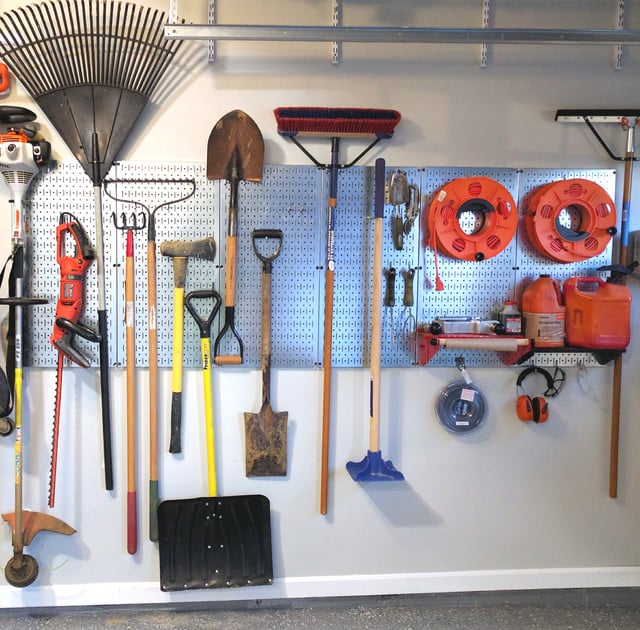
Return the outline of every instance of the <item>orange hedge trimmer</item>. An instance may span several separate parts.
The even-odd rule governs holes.
[[[56,258],[60,268],[60,293],[56,309],[54,328],[50,341],[58,351],[56,378],[56,395],[55,400],[49,490],[49,506],[54,508],[55,498],[59,428],[62,391],[62,380],[65,358],[85,368],[90,366],[90,360],[73,344],[76,335],[95,343],[100,342],[100,336],[91,329],[79,323],[83,308],[84,284],[86,271],[95,259],[95,251],[79,221],[71,213],[61,213],[56,232],[57,251]],[[73,247],[73,253],[67,255],[67,247]],[[68,245],[69,237],[73,239],[72,245]]]

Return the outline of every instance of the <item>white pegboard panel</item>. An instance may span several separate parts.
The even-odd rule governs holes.
[[[328,171],[311,166],[265,166],[262,182],[240,182],[238,204],[238,262],[236,324],[245,345],[245,367],[260,365],[261,264],[252,249],[251,232],[259,227],[283,230],[283,248],[273,268],[272,353],[274,366],[309,367],[322,364]],[[436,292],[433,287],[433,253],[423,247],[419,218],[398,251],[390,235],[394,207],[385,204],[383,266],[396,268],[395,307],[383,309],[382,366],[408,366],[417,363],[406,340],[411,313],[419,323],[431,321],[435,316],[467,314],[488,319],[494,305],[514,296],[525,280],[546,272],[560,280],[573,275],[594,273],[596,267],[610,263],[611,245],[599,256],[579,264],[563,264],[541,258],[528,241],[521,220],[516,238],[496,257],[478,262],[459,261],[440,255],[440,272],[446,291]],[[213,236],[218,246],[214,262],[195,260],[188,264],[186,291],[215,287],[224,299],[224,274],[229,183],[206,180],[206,164],[116,163],[108,179],[166,179],[157,186],[137,186],[133,191],[120,188],[117,195],[154,207],[184,194],[170,180],[194,178],[197,190],[190,199],[161,209],[156,217],[159,365],[171,366],[173,327],[173,274],[171,260],[159,254],[163,240],[192,240]],[[336,219],[336,261],[333,340],[333,362],[336,367],[369,366],[373,239],[373,167],[352,167],[339,171]],[[59,289],[59,268],[55,260],[55,228],[61,211],[73,212],[94,241],[95,223],[92,184],[77,163],[65,162],[35,179],[25,217],[27,224],[27,271],[25,294],[49,298],[49,305],[26,309],[25,366],[52,367],[58,355],[49,344]],[[614,196],[615,174],[614,170],[490,169],[402,167],[409,181],[419,188],[424,209],[440,186],[458,177],[483,176],[498,180],[513,194],[522,217],[528,198],[538,186],[563,178],[582,177],[596,182]],[[103,194],[103,222],[111,364],[125,365],[124,296],[125,234],[114,227],[110,214],[132,213],[132,205],[114,202]],[[136,366],[148,365],[146,230],[135,235],[136,321]],[[185,367],[200,366],[199,331],[185,311],[183,361]],[[95,265],[87,272],[84,324],[97,328],[97,282]],[[413,310],[402,307],[403,272],[415,268]],[[467,365],[503,365],[493,352],[464,352]],[[561,354],[562,365],[600,365],[587,353]],[[456,352],[441,350],[428,365],[454,365]],[[76,343],[96,365],[98,348],[80,339]],[[558,353],[536,354],[536,363],[554,365],[560,361]],[[214,340],[224,320],[224,306],[211,331]]]
[[[272,362],[274,366],[311,367],[318,362],[318,305],[320,301],[320,271],[318,267],[318,248],[322,230],[322,180],[320,172],[314,167],[283,167],[265,165],[263,172],[263,180],[259,183],[241,183],[238,198],[238,254],[236,327],[244,345],[244,366],[259,366],[261,349],[261,286],[262,266],[253,249],[251,232],[256,229],[280,229],[283,233],[281,253],[273,262],[272,277]],[[226,208],[228,189],[225,185],[223,208],[222,233],[226,235],[227,223]],[[221,352],[225,354],[225,343],[233,344],[228,333],[221,340]],[[224,313],[220,315],[216,328],[216,335],[224,322]],[[221,251],[220,260],[224,262],[225,252]],[[224,297],[224,285],[220,291]]]
[[[126,230],[116,229],[112,218],[114,214],[122,225],[122,212],[128,219],[132,212],[152,212],[162,204],[179,200],[191,191],[191,186],[175,180],[195,180],[195,193],[188,199],[159,208],[154,214],[156,226],[156,265],[158,360],[160,368],[171,365],[174,321],[173,294],[174,281],[172,259],[160,254],[161,244],[167,240],[197,240],[213,236],[219,245],[219,182],[206,180],[205,164],[176,163],[152,163],[120,162],[115,165],[108,179],[116,182],[108,185],[108,191],[119,199],[126,199],[144,204],[145,208],[131,204],[117,202],[104,194],[105,234],[110,233],[114,244],[113,250],[105,253],[105,260],[117,269],[119,281],[112,299],[116,305],[116,321],[118,325],[118,352],[114,360],[116,365],[125,365],[124,288]],[[134,233],[135,317],[136,366],[147,366],[149,358],[148,335],[148,282],[147,257],[148,233],[145,229]],[[212,284],[219,285],[219,252],[214,261],[188,260],[185,294],[192,290],[211,288]],[[199,331],[189,315],[185,310],[184,321],[183,365],[188,368],[201,364]],[[146,183],[126,183],[121,180],[156,180]]]
[[[52,332],[60,286],[59,266],[56,260],[56,229],[61,213],[68,212],[75,216],[88,234],[90,240],[95,244],[95,213],[93,184],[76,162],[62,162],[51,170],[36,177],[32,185],[25,213],[26,233],[26,264],[24,289],[25,295],[49,299],[48,305],[27,308],[25,314],[24,366],[48,367],[56,365],[57,353],[48,340]],[[86,275],[85,292],[85,307],[81,322],[97,331],[97,270],[94,262],[89,268]],[[98,346],[77,338],[74,345],[95,365],[98,357]],[[105,288],[107,295],[112,295],[116,284],[114,269],[105,263]],[[116,330],[111,326],[109,337],[109,352],[112,357],[117,353]],[[114,318],[113,302],[107,301],[107,315],[110,323]],[[112,246],[111,236],[105,233],[105,250],[110,250]]]
[[[439,275],[444,285],[444,291],[435,291],[435,265],[433,249],[424,246],[427,239],[421,233],[420,246],[421,250],[420,273],[416,278],[419,300],[418,323],[428,323],[437,317],[456,316],[469,316],[489,319],[494,306],[511,297],[515,291],[516,281],[517,242],[514,238],[498,255],[478,262],[454,259],[439,251],[438,256]],[[422,170],[421,187],[424,201],[423,212],[426,213],[438,190],[444,185],[458,178],[477,177],[487,177],[500,183],[508,190],[517,205],[518,201],[518,172],[514,169],[440,168]],[[500,358],[493,353],[478,351],[464,351],[465,364],[470,365],[501,365]],[[442,349],[429,362],[430,366],[455,366],[455,357],[461,352]]]

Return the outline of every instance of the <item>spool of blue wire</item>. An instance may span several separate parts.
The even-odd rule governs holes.
[[[452,382],[442,390],[436,402],[436,416],[445,429],[454,433],[468,433],[477,429],[485,419],[488,406],[485,398],[481,391],[473,384],[461,379]]]

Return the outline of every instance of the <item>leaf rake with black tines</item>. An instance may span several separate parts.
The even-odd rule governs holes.
[[[128,2],[112,0],[54,0],[25,6],[0,14],[0,57],[24,86],[62,137],[93,183],[96,221],[96,258],[98,278],[98,323],[100,337],[100,369],[105,481],[107,490],[114,489],[111,455],[108,336],[106,313],[106,294],[103,255],[101,186],[113,162],[151,96],[158,86],[181,42],[164,38],[165,13]]]

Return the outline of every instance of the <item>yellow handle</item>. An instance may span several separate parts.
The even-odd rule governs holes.
[[[208,482],[209,496],[217,496],[217,481],[216,472],[215,449],[214,418],[210,369],[211,361],[211,357],[210,338],[201,338],[201,348],[203,372],[203,382],[205,414],[206,443],[207,455]]]

